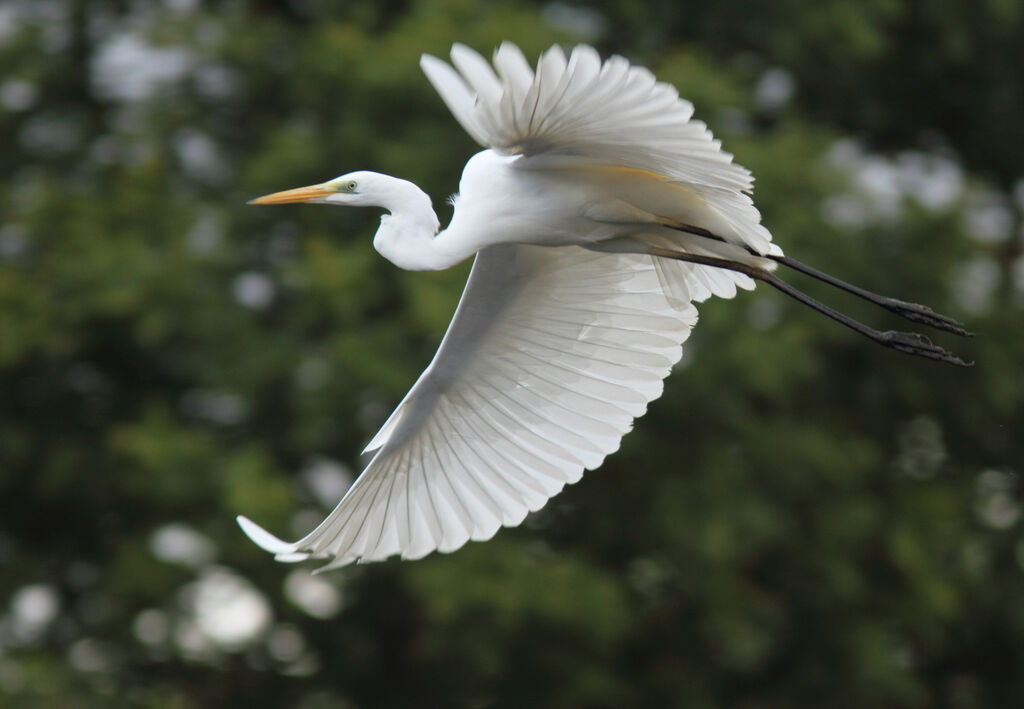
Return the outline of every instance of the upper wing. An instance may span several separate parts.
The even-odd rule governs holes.
[[[551,151],[590,158],[600,162],[648,170],[691,183],[712,185],[738,191],[750,190],[754,182],[748,170],[732,162],[732,155],[723,151],[703,122],[692,120],[693,104],[680,97],[673,86],[656,80],[650,70],[632,65],[622,56],[613,56],[603,62],[592,46],[578,45],[568,59],[557,44],[542,54],[535,74],[517,46],[505,41],[494,54],[495,72],[482,56],[464,45],[454,44],[450,55],[457,71],[440,59],[424,54],[420,65],[457,120],[478,143],[504,153],[533,155]]]
[[[489,539],[501,525],[513,526],[610,454],[650,402],[661,394],[664,378],[681,355],[681,346],[697,319],[696,309],[675,310],[667,303],[650,256],[639,254],[601,254],[574,247],[549,248],[523,245],[490,246],[477,255],[458,309],[434,359],[369,446],[379,451],[332,513],[310,534],[296,543],[284,543],[243,517],[239,520],[249,537],[282,560],[334,557],[325,569],[400,554],[405,558],[419,558],[434,550],[452,551],[471,539]]]
[[[517,46],[505,41],[494,54],[494,70],[482,56],[464,45],[455,44],[450,53],[455,68],[431,55],[421,57],[421,67],[457,120],[479,144],[505,154],[520,154],[531,159],[523,165],[578,164],[610,165],[646,171],[683,185],[700,195],[726,224],[733,235],[762,254],[771,250],[770,233],[760,225],[760,215],[747,194],[754,188],[750,171],[735,163],[702,121],[692,120],[693,106],[668,83],[658,82],[648,69],[631,65],[625,58],[615,55],[602,62],[595,49],[584,44],[574,48],[568,59],[557,44],[542,54],[534,72]]]

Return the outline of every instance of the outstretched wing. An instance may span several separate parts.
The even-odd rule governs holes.
[[[754,187],[751,172],[733,162],[732,155],[724,151],[703,122],[692,119],[694,105],[679,96],[675,87],[659,81],[645,68],[633,66],[621,56],[613,56],[602,62],[595,49],[586,45],[576,46],[568,58],[557,44],[541,55],[535,73],[517,46],[505,41],[494,54],[494,70],[482,56],[464,45],[454,44],[450,55],[455,68],[433,56],[423,55],[420,66],[457,120],[478,143],[503,154],[524,155],[533,166],[579,164],[606,165],[642,170],[683,185],[700,195],[727,224],[733,235],[762,254],[771,249],[769,232],[760,225],[760,215],[747,194]]]
[[[333,512],[310,534],[296,543],[282,542],[243,517],[239,522],[255,542],[287,562],[316,557],[333,559],[326,568],[390,557],[419,558],[434,550],[453,551],[469,540],[489,539],[501,525],[512,526],[612,453],[651,400],[656,399],[698,315],[692,306],[678,311],[667,303],[650,256],[639,254],[601,254],[574,247],[551,248],[523,245],[499,245],[482,250],[476,258],[457,312],[432,362],[370,444],[378,452]]]

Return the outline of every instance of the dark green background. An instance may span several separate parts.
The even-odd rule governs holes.
[[[1024,450],[1024,259],[1023,255],[1024,5],[1019,0],[613,1],[586,3],[435,2],[4,0],[0,16],[0,705],[15,707],[926,707],[1024,707],[1024,536],[1020,520]],[[936,338],[977,364],[960,370],[886,351],[766,289],[707,304],[677,372],[618,453],[519,527],[451,554],[353,568],[318,577],[342,602],[331,618],[313,618],[284,586],[310,580],[255,548],[233,523],[240,512],[291,538],[327,509],[311,487],[309,470],[358,465],[358,452],[429,359],[450,317],[468,265],[440,274],[402,273],[372,251],[373,210],[245,207],[250,197],[364,168],[392,173],[424,185],[445,222],[464,160],[475,150],[417,68],[422,51],[444,56],[454,40],[487,52],[508,38],[533,58],[552,43],[585,41],[648,66],[694,101],[701,117],[757,177],[756,203],[787,253],[872,289],[925,303],[969,322],[976,339]],[[209,628],[231,615],[203,616],[202,588],[262,607],[264,622],[230,643]],[[157,552],[168,529],[202,535],[198,553],[177,561]],[[888,329],[902,324],[865,304],[823,294],[856,316]]]

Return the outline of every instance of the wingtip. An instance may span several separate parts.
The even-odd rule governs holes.
[[[522,51],[516,43],[508,40],[503,40],[494,51],[495,55],[512,53],[520,56],[524,56]]]
[[[567,60],[565,51],[560,44],[553,44],[552,46],[542,52],[541,55],[542,59],[549,57],[560,60],[563,65]]]
[[[471,47],[462,43],[457,42],[452,45],[450,52],[450,55],[453,61],[457,62],[461,59],[477,59],[484,60],[481,54]]]
[[[427,72],[427,67],[433,65],[440,63],[445,63],[444,61],[433,55],[428,53],[422,53],[419,62],[421,69]]]
[[[294,554],[295,546],[284,541],[271,534],[258,525],[242,515],[237,515],[236,521],[244,533],[258,546],[268,552],[278,555]]]

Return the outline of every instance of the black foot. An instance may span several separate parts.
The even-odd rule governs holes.
[[[921,323],[945,331],[962,336],[972,337],[973,333],[967,331],[963,325],[954,319],[937,313],[930,308],[926,306],[890,298],[883,298],[875,302],[882,307],[908,320]]]
[[[740,272],[768,284],[789,296],[834,320],[882,345],[907,354],[919,356],[958,366],[968,367],[974,366],[935,344],[922,334],[898,331],[880,331],[870,327],[825,305],[787,283],[774,274],[756,266],[720,258],[656,248],[650,248],[653,255]],[[964,336],[972,335],[961,324],[951,318],[936,313],[927,307],[874,294],[835,278],[787,257],[771,257],[776,261],[870,301],[907,319],[929,325],[945,331]]]
[[[968,363],[943,348],[932,343],[926,336],[916,333],[897,331],[877,332],[876,341],[883,345],[908,354],[920,356],[955,365],[965,367],[972,367],[974,362]]]

